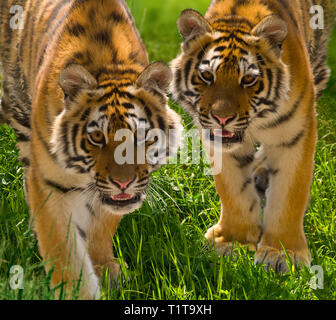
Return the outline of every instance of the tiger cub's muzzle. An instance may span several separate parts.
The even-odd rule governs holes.
[[[200,119],[201,124],[204,129],[204,135],[207,140],[213,141],[217,143],[221,143],[224,147],[229,146],[233,144],[238,144],[243,142],[245,131],[249,125],[250,119],[247,111],[243,116],[237,113],[233,113],[229,115],[212,110],[210,112],[207,121]]]

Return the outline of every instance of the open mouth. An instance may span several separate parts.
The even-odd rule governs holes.
[[[222,142],[223,144],[234,143],[238,143],[242,142],[243,137],[243,133],[241,132],[231,132],[227,130],[223,129],[212,129],[209,134],[209,137],[208,137],[211,141]]]
[[[121,207],[125,206],[139,202],[141,198],[140,194],[132,195],[126,193],[122,193],[120,194],[115,196],[105,195],[102,196],[102,200],[104,204],[109,205],[117,206]]]
[[[235,133],[228,131],[224,129],[215,129],[213,130],[212,131],[213,135],[216,137],[228,138],[230,139],[234,138],[235,134]]]

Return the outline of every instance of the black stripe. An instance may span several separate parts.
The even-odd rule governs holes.
[[[152,123],[150,119],[152,116],[152,112],[149,107],[145,105],[144,101],[141,100],[143,105],[144,111],[146,112],[148,119],[152,125]]]
[[[87,170],[79,165],[74,165],[70,163],[67,163],[66,168],[70,169],[74,169],[78,172],[77,173],[83,174],[88,172]]]
[[[257,98],[258,102],[257,100],[255,103],[256,106],[265,105],[270,106],[277,107],[277,105],[275,101],[267,100],[268,99],[261,97],[263,98]]]
[[[226,49],[228,48],[225,46],[220,46],[215,49],[213,50],[216,52],[220,51],[220,52],[225,50]]]
[[[254,160],[254,154],[243,156],[241,156],[235,155],[234,154],[230,156],[237,161],[240,169],[244,168],[251,164]]]
[[[110,87],[117,86],[120,88],[125,87],[127,87],[133,85],[133,82],[129,81],[121,83],[116,83],[116,81],[114,80],[110,80],[112,81],[109,81],[104,84],[102,84],[97,87],[97,89],[102,89],[100,88],[106,89]]]
[[[86,165],[87,165],[92,161],[92,157],[90,156],[85,157],[83,156],[80,156],[76,157],[72,157],[68,158],[68,162],[71,163],[78,162],[82,162]]]
[[[275,95],[274,99],[279,99],[280,97],[280,90],[282,86],[281,87],[283,76],[283,74],[281,70],[279,69],[277,69],[277,74],[276,72],[277,78],[275,89]]]
[[[212,57],[211,60],[212,61],[217,59],[221,59],[225,57],[222,55],[216,55]]]
[[[248,43],[242,39],[238,37],[234,34],[229,34],[231,35],[221,37],[215,40],[214,43],[218,43],[232,41],[234,39],[241,44],[242,44],[247,47],[249,47]]]
[[[204,55],[205,55],[208,48],[211,44],[213,42],[208,42],[207,44],[203,45],[200,51],[197,56],[197,60],[198,62],[199,60],[198,65],[200,61],[203,60]]]
[[[62,138],[64,146],[63,147],[63,152],[66,154],[68,154],[69,147],[68,134],[68,122],[63,122],[61,126],[62,132]]]
[[[149,177],[147,176],[146,176],[142,178],[137,181],[137,183],[140,183],[147,180],[149,181]]]
[[[23,166],[25,167],[29,167],[30,165],[30,160],[28,158],[24,157],[22,158],[20,158],[20,160]]]
[[[266,64],[263,58],[260,54],[258,54],[256,55],[257,59],[257,62],[261,64],[262,65],[266,65]]]
[[[77,229],[81,238],[84,240],[86,240],[87,235],[86,234],[84,230],[77,225]]]
[[[134,106],[130,103],[124,103],[122,104],[124,108],[125,107],[127,109],[134,109]]]
[[[305,92],[305,88],[302,88],[302,90],[298,99],[294,104],[290,111],[283,115],[282,115],[275,120],[268,124],[262,127],[265,129],[275,128],[276,127],[284,123],[289,121],[294,116],[304,97],[306,90]]]
[[[123,69],[113,68],[109,69],[102,67],[104,68],[100,68],[95,75],[95,76],[97,79],[102,75],[108,75],[113,74],[115,77],[116,75],[125,76],[126,74],[135,75],[139,75],[137,74],[139,73],[132,69]]]
[[[96,164],[96,163],[94,160],[93,163],[87,167],[87,172],[90,172],[92,169]]]
[[[56,20],[56,18],[59,13],[63,8],[64,7],[68,4],[69,4],[74,0],[67,0],[65,1],[59,1],[56,6],[52,9],[52,13],[51,14],[46,22],[46,26],[45,29],[47,30],[50,28],[51,24],[55,22]]]
[[[185,83],[185,84],[188,89],[189,86],[188,85],[190,72],[191,70],[192,63],[192,59],[190,59],[190,61],[189,59],[185,65],[184,69]]]
[[[251,205],[249,209],[249,212],[252,212],[257,204],[257,200],[254,200]]]
[[[16,135],[19,142],[28,142],[30,141],[30,137],[21,132],[18,132],[16,129],[15,131]]]
[[[248,178],[244,183],[242,187],[241,192],[242,193],[245,191],[248,186],[252,184],[252,179],[250,178]]]
[[[48,143],[44,138],[42,132],[41,132],[39,127],[35,122],[35,132],[36,132],[38,137],[38,141],[41,141],[45,149],[50,157],[54,160],[56,160],[56,156],[52,151],[51,153],[50,147]]]
[[[263,109],[262,111],[258,112],[256,116],[258,117],[256,118],[264,118],[266,117],[268,113],[273,113],[273,114],[277,113],[277,111],[273,109]],[[264,126],[261,127],[264,129]]]
[[[108,20],[112,20],[110,21],[116,24],[123,22],[126,22],[126,20],[124,16],[123,15],[116,12],[112,12],[108,17]]]
[[[31,128],[30,121],[30,116],[22,111],[20,108],[20,113],[17,109],[18,106],[17,106],[12,109],[13,114],[13,118],[22,126],[29,129]],[[3,103],[3,109],[5,110],[6,107],[5,107]]]
[[[251,22],[244,17],[240,16],[235,16],[233,13],[234,17],[229,16],[226,18],[221,18],[214,21],[214,23],[221,24],[221,23],[238,24],[240,25],[244,23],[249,27],[252,28],[253,26]],[[240,27],[239,31],[243,33],[245,33]],[[221,30],[220,28],[216,28],[216,30]],[[238,0],[238,4],[239,2],[241,0]]]
[[[184,91],[184,95],[186,96],[193,97],[197,97],[200,95],[196,93],[195,93],[190,90],[186,91]]]
[[[55,22],[57,16],[61,9],[72,2],[74,0],[63,0],[65,1],[60,1],[53,9],[53,10],[46,23],[46,27],[44,28],[49,32],[46,32],[46,36],[50,37],[50,35],[54,35],[57,33],[55,32],[59,27],[64,22],[68,15],[69,14],[65,14],[61,19],[59,19],[55,27],[51,31],[50,28],[52,23]],[[50,43],[50,41],[45,41],[47,42],[43,49],[42,49],[41,53],[39,57],[37,66],[41,66],[48,47],[49,47]],[[38,42],[37,45],[39,44]]]
[[[291,148],[298,144],[300,140],[304,137],[305,131],[304,129],[298,133],[291,141],[287,142],[281,144],[280,147],[289,148]]]
[[[83,113],[81,116],[80,121],[83,121],[88,120],[86,119],[90,116],[91,110],[90,108],[87,108]]]
[[[74,24],[76,25],[71,26],[67,26],[67,29],[70,34],[76,37],[80,37],[80,36],[85,34],[85,28],[79,23]]]
[[[136,188],[143,188],[148,185],[148,182],[147,182],[140,184],[136,185]]]
[[[77,145],[76,140],[78,133],[79,129],[79,125],[77,124],[75,124],[72,129],[72,141],[74,154],[77,156],[78,154],[77,149]]]
[[[86,148],[86,146],[85,142],[88,141],[84,138],[82,138],[80,145],[81,149],[87,154],[91,152]],[[90,143],[89,140],[88,142]]]
[[[88,127],[99,127],[98,123],[95,121],[91,121],[88,125]]]
[[[269,82],[268,85],[268,90],[267,94],[266,99],[270,99],[269,98],[271,94],[273,83],[273,75],[272,70],[268,69],[266,71],[267,78]]]
[[[100,98],[99,97],[98,102],[101,102],[110,98],[114,96],[112,95],[117,95],[121,98],[135,99],[134,98],[134,96],[128,92],[118,90],[118,88],[114,88],[114,89],[105,94]]]
[[[92,206],[91,205],[87,203],[86,206],[86,207],[91,215],[94,216],[95,216],[95,211],[94,211]]]
[[[53,188],[57,191],[61,193],[66,193],[76,191],[83,191],[83,189],[82,188],[72,187],[66,187],[59,184],[55,182],[45,178],[44,183],[47,185]]]
[[[289,16],[291,19],[293,23],[296,27],[298,30],[298,25],[296,17],[294,16],[292,12],[290,6],[289,8],[288,4],[286,0],[279,0],[276,2],[278,2],[282,5],[286,12]]]
[[[32,66],[33,64],[31,63],[32,59],[33,44],[34,44],[33,40],[33,36],[35,31],[35,25],[37,22],[37,20],[35,16],[33,14],[31,18],[30,26],[31,24],[31,29],[29,33],[29,39],[25,37],[24,39],[29,42],[28,45],[29,45],[28,56],[29,65],[28,70],[28,76],[31,77],[32,75]],[[35,1],[35,5],[41,6],[40,5],[41,0],[37,1]],[[37,7],[34,8],[33,7],[31,12],[36,12],[33,10]]]
[[[182,78],[181,71],[182,70],[178,69],[175,74],[175,85],[176,89],[179,89],[181,84]]]
[[[107,46],[111,46],[111,31],[106,29],[98,32],[94,35],[94,40],[103,44]]]
[[[280,170],[271,168],[267,170],[269,174],[274,176],[278,174],[280,172],[278,171]]]
[[[157,116],[157,118],[158,124],[160,129],[164,131],[166,130],[166,126],[164,121],[162,117],[161,116]]]

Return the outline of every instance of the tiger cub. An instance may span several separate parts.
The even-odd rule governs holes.
[[[326,65],[327,47],[334,19],[335,0],[255,0],[251,1],[213,0],[205,17],[190,8],[182,12],[177,23],[183,41],[180,55],[172,61],[173,77],[171,88],[174,97],[193,117],[195,122],[202,133],[202,137],[212,161],[212,169],[215,162],[220,163],[221,169],[214,173],[215,186],[220,197],[222,208],[219,222],[206,232],[206,237],[219,254],[229,255],[234,242],[239,242],[255,250],[255,263],[263,263],[282,273],[288,270],[284,248],[295,265],[310,265],[311,259],[303,228],[303,220],[308,201],[313,172],[313,163],[317,134],[315,103],[328,82],[329,70]],[[263,211],[263,220],[260,219],[261,205],[255,185],[258,189],[265,192],[266,201]],[[312,15],[324,12],[324,16]]]
[[[179,115],[168,107],[165,92],[173,78],[169,67],[161,61],[149,64],[146,51],[129,10],[124,0],[42,0],[38,1],[12,0],[2,0],[0,22],[1,32],[0,45],[3,79],[2,110],[17,134],[21,158],[25,168],[26,192],[40,249],[47,273],[53,268],[52,283],[55,287],[64,280],[68,294],[77,280],[82,279],[80,298],[91,299],[99,297],[100,287],[98,278],[106,267],[114,278],[118,276],[119,266],[113,254],[112,238],[123,215],[139,209],[145,198],[145,192],[149,184],[151,172],[159,168],[167,155],[176,152],[182,128]],[[126,159],[124,154],[140,147],[147,152],[151,151],[154,156],[141,158],[135,153],[133,162]],[[169,143],[164,144],[153,134],[148,138],[152,130],[160,130]],[[19,18],[23,19],[23,28],[15,28]],[[131,132],[133,137],[129,138],[122,132]],[[14,19],[15,9],[19,16]]]

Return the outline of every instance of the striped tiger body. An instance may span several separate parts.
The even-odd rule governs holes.
[[[202,134],[207,150],[214,161],[221,162],[221,171],[214,173],[215,184],[222,203],[222,212],[218,224],[208,230],[206,237],[215,247],[220,254],[230,254],[233,242],[238,241],[256,251],[255,262],[267,264],[278,271],[287,271],[287,265],[283,245],[295,264],[310,264],[311,259],[303,229],[303,219],[308,201],[313,169],[313,160],[317,135],[315,101],[325,87],[329,76],[329,70],[326,64],[327,47],[335,15],[335,2],[327,0],[316,1],[306,0],[213,0],[205,17],[191,9],[184,10],[178,20],[178,28],[183,40],[181,53],[171,64],[173,70],[172,95],[193,117]],[[316,22],[312,13],[320,12],[313,5],[321,5],[324,10],[322,29],[310,28]],[[266,192],[266,203],[263,209],[263,218],[260,222],[261,205],[256,188],[261,192]],[[219,156],[214,159],[213,154],[219,150]]]
[[[80,294],[82,298],[93,298],[99,295],[99,276],[104,268],[108,268],[112,277],[117,278],[119,267],[113,255],[112,238],[123,215],[138,209],[144,200],[152,171],[158,169],[164,161],[151,161],[135,152],[131,160],[124,158],[125,150],[136,151],[140,144],[144,151],[151,150],[155,159],[159,160],[176,151],[182,127],[178,115],[168,107],[165,92],[172,78],[170,69],[162,61],[149,64],[146,51],[128,8],[123,0],[54,0],[18,1],[7,0],[1,2],[1,36],[0,43],[3,72],[3,89],[2,108],[18,137],[18,143],[25,168],[26,191],[35,230],[38,238],[40,250],[48,272],[55,265],[51,283],[56,286],[63,280],[68,288],[72,288],[73,282],[82,277],[83,285]],[[24,29],[13,29],[11,23],[12,16],[11,9],[14,4],[23,8]],[[160,130],[170,143],[160,146],[156,140],[146,138],[152,130]],[[123,133],[131,133],[130,139]]]

